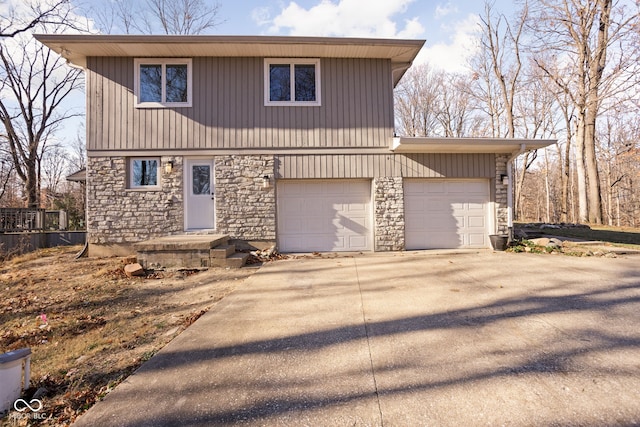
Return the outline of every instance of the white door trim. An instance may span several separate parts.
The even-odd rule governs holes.
[[[205,230],[215,230],[216,224],[215,218],[216,214],[215,183],[215,163],[213,157],[185,157],[183,164],[183,190],[184,206],[183,210],[184,218],[184,231]],[[193,209],[201,209],[201,207],[194,207],[190,200],[192,177],[192,165],[198,163],[206,163],[211,165],[210,174],[210,193],[207,200],[211,200],[211,223],[201,227],[194,227],[189,220],[189,212],[193,213]],[[206,213],[204,215],[210,215]]]

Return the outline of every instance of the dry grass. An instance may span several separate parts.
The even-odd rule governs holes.
[[[0,301],[0,353],[28,346],[32,350],[30,395],[40,388],[45,389],[43,410],[50,417],[40,425],[67,425],[115,386],[218,301],[230,292],[255,269],[211,269],[205,272],[153,272],[142,278],[129,278],[124,275],[122,258],[97,259],[93,258],[73,259],[78,247],[41,250],[0,263],[0,289],[3,297]],[[5,417],[0,424],[16,425],[15,420]]]

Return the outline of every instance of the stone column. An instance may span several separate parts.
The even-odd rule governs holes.
[[[229,235],[233,239],[247,240],[276,241],[276,205],[274,173],[275,169],[275,160],[273,155],[231,155],[215,157],[216,191],[216,228],[218,232]],[[269,187],[264,187],[264,176],[269,176]]]
[[[496,213],[496,226],[497,234],[508,234],[508,186],[503,184],[501,179],[501,175],[507,175],[507,167],[508,155],[496,155],[495,199]]]
[[[375,251],[397,251],[405,249],[405,241],[404,234],[405,230],[404,209],[404,197],[402,177],[381,177],[373,179],[374,193],[374,210],[375,232]]]

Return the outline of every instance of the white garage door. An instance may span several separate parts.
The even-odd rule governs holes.
[[[284,252],[337,251],[359,251],[372,249],[372,223],[370,182],[362,180],[301,181],[279,181],[277,189],[278,207],[278,237],[279,251]]]
[[[487,180],[406,180],[404,184],[405,210],[405,239],[406,249],[464,248],[483,248],[488,247],[488,233],[487,214],[489,198],[489,186]]]

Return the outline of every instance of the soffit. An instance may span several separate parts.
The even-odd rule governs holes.
[[[424,40],[356,38],[312,37],[237,36],[220,36],[126,35],[77,35],[41,34],[34,37],[76,66],[86,67],[86,58],[91,56],[102,57],[195,57],[203,56],[224,57],[308,57],[331,58],[369,58],[390,59],[394,68],[403,71],[408,68],[424,44]]]
[[[393,139],[389,149],[395,153],[402,153],[406,154],[417,153],[486,153],[509,154],[515,153],[521,150],[526,151],[540,149],[556,143],[556,140],[481,138],[444,138],[398,137]]]

